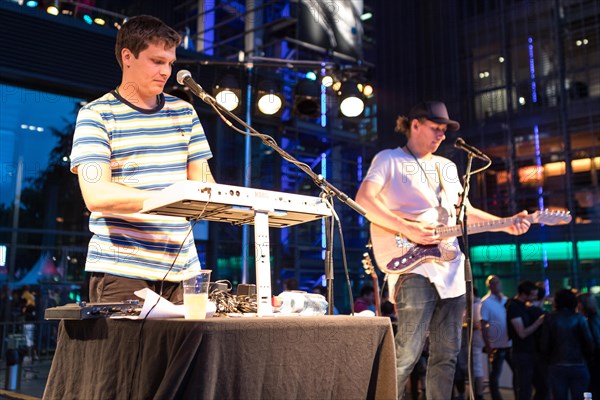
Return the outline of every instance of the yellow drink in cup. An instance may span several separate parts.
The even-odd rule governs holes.
[[[184,303],[184,313],[185,319],[205,319],[208,300],[208,292],[210,281],[210,270],[202,270],[192,277],[183,281],[183,289],[184,293],[183,297]]]
[[[184,301],[185,319],[205,319],[208,300],[208,293],[184,293]]]

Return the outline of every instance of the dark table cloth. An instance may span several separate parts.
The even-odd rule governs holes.
[[[61,320],[57,347],[43,399],[274,399],[361,399],[370,398],[393,399],[397,398],[394,339],[389,318],[366,318],[346,316],[322,316],[316,317],[213,318],[202,321],[167,319],[148,320],[142,325],[142,321],[107,319],[76,321]]]

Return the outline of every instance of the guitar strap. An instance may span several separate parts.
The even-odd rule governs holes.
[[[396,302],[395,296],[396,294],[396,285],[401,275],[399,274],[392,274],[388,273],[387,275],[386,273],[386,277],[388,288],[388,300],[393,304],[397,303]]]
[[[406,148],[408,152],[414,159],[417,165],[418,165],[427,181],[428,185],[436,196],[438,203],[438,207],[436,207],[440,218],[439,222],[447,226],[449,219],[453,217],[452,207],[448,199],[446,191],[444,185],[441,172],[438,163],[435,164],[436,171],[438,178],[439,182],[439,186],[436,188],[432,183],[428,175],[416,156],[415,155],[410,148],[406,144]],[[442,202],[442,191],[450,208],[450,210],[443,207]]]

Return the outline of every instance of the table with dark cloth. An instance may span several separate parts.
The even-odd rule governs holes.
[[[311,317],[216,318],[199,321],[176,319],[149,319],[143,325],[141,320],[105,319],[75,321],[61,320],[57,347],[43,399],[174,399],[178,398],[211,399],[360,399],[370,398],[397,399],[394,340],[390,320],[382,317],[321,316]]]

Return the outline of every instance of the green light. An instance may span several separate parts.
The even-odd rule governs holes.
[[[571,260],[573,257],[572,246],[572,242],[552,242],[548,243],[526,243],[520,245],[521,253],[521,260],[526,262],[548,260],[548,261]],[[471,248],[471,258],[473,262],[491,263],[496,262],[516,262],[516,245],[512,244],[502,244],[500,245],[495,245],[475,246]],[[577,245],[578,254],[580,259],[600,259],[600,241],[579,241]]]

